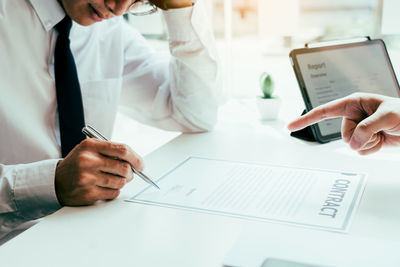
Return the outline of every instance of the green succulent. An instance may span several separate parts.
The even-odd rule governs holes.
[[[260,87],[262,91],[263,95],[263,98],[273,98],[273,95],[272,97],[275,87],[275,85],[273,80],[271,76],[265,72],[263,72],[260,77]]]

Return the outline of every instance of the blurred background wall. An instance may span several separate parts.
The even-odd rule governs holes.
[[[227,93],[232,96],[238,98],[252,97],[258,93],[257,83],[260,72],[265,71],[272,73],[288,62],[288,55],[291,49],[302,47],[308,42],[366,36],[374,38],[381,38],[386,42],[391,54],[396,54],[400,49],[400,40],[399,36],[400,22],[397,15],[400,11],[400,0],[394,0],[263,0],[201,0],[206,2],[207,10],[212,24],[224,69],[224,85]],[[146,17],[129,17],[129,22],[141,32],[160,49],[168,49],[166,31],[160,13]]]

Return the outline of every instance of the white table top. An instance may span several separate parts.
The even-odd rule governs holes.
[[[117,200],[88,207],[73,208],[65,207],[1,247],[0,256],[2,266],[221,266],[223,259],[242,230],[247,227],[262,227],[282,229],[282,225],[254,221],[126,202],[124,201],[146,185],[141,181],[135,180],[123,192]],[[349,150],[341,140],[323,145],[308,143],[289,137],[283,121],[263,123],[256,120],[245,122],[238,118],[237,122],[221,121],[212,133],[181,135],[145,158],[147,167],[146,172],[152,177],[158,177],[189,156],[197,156],[285,165],[327,169],[336,169],[367,173],[369,178],[367,187],[351,227],[349,235],[400,241],[400,210],[397,205],[400,201],[399,157],[395,157],[399,149],[386,150],[372,157],[362,157]],[[294,227],[300,232],[306,229]]]
[[[47,217],[38,224],[4,245],[0,249],[0,266],[183,266],[221,266],[223,259],[233,245],[243,229],[254,227],[275,229],[285,234],[281,229],[289,228],[300,233],[309,230],[302,228],[194,212],[126,202],[124,201],[146,185],[137,178],[125,188],[119,198],[115,201],[99,203],[93,206],[76,208],[66,207],[52,215]],[[372,156],[362,157],[352,151],[341,140],[322,145],[301,141],[290,137],[286,127],[287,122],[301,112],[303,105],[294,76],[286,74],[290,71],[290,65],[286,63],[281,76],[277,78],[280,87],[291,88],[279,94],[284,100],[280,120],[269,122],[258,121],[254,100],[232,101],[222,108],[219,122],[215,130],[209,133],[181,135],[145,157],[146,173],[152,177],[159,177],[189,156],[196,156],[311,168],[328,169],[337,169],[368,174],[368,183],[348,235],[396,241],[400,241],[400,210],[398,206],[400,199],[399,149],[386,149]],[[126,137],[122,133],[116,139],[122,140]],[[170,134],[166,141],[176,135]]]

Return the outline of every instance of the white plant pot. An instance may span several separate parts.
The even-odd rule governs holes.
[[[260,119],[263,120],[273,120],[277,119],[280,109],[281,103],[281,99],[278,97],[270,98],[266,99],[268,98],[257,97],[257,103],[260,115]]]

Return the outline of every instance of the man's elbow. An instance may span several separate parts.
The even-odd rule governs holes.
[[[198,132],[207,132],[211,131],[215,128],[217,121],[217,116],[216,114],[215,118],[209,120],[204,122],[200,125],[199,124],[199,128]]]
[[[189,133],[196,133],[207,132],[212,131],[215,127],[217,123],[218,119],[218,105],[213,106],[215,107],[206,106],[208,107],[203,110],[199,111],[194,114],[193,115],[191,120],[191,126],[184,132]]]

